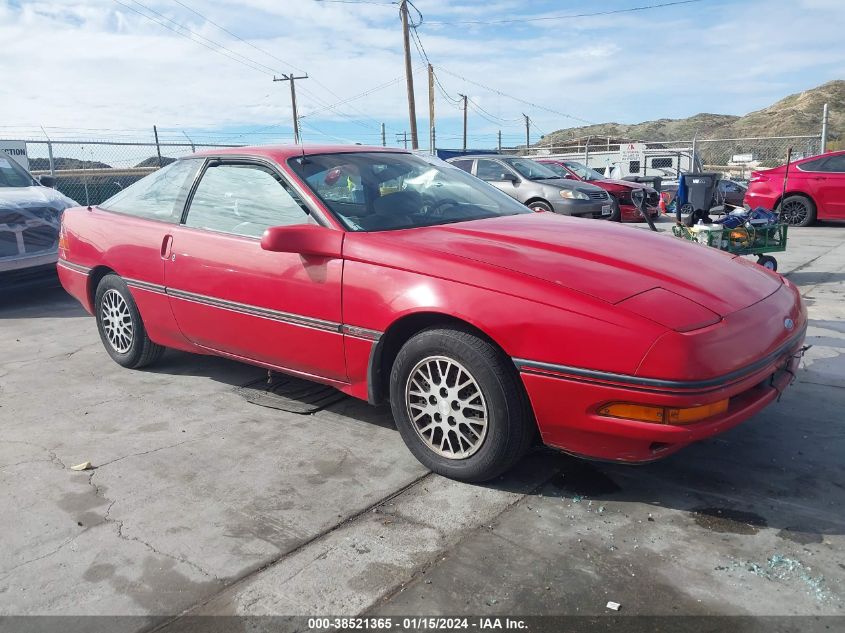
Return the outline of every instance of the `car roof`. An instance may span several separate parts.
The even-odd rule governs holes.
[[[515,158],[528,159],[534,159],[531,157],[527,157],[504,154],[472,154],[460,155],[449,158],[447,162],[464,159],[468,160],[477,159],[511,159]]]
[[[230,147],[204,150],[191,155],[191,157],[222,156],[243,156],[267,158],[281,163],[292,157],[304,155],[335,154],[347,153],[376,152],[411,154],[411,152],[400,148],[392,148],[380,146],[373,146],[338,144],[307,144],[303,145],[273,145]]]

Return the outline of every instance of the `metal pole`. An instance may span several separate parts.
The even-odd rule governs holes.
[[[162,159],[160,147],[159,143],[159,139],[156,125],[153,126],[154,131],[154,135],[157,152],[158,162],[159,169],[162,167]],[[87,191],[86,194],[87,197]]]
[[[48,141],[47,146],[48,150],[49,164],[50,172],[52,176],[55,176],[55,170],[53,152],[52,143]]]
[[[498,151],[501,152],[502,148],[502,133],[500,129],[498,132]]]
[[[690,163],[690,171],[697,171],[696,163],[697,145],[697,137],[694,137],[692,143],[692,153]]]
[[[187,134],[183,131],[182,132],[185,137],[189,142],[191,146],[192,152],[192,153],[196,151],[195,148],[195,146],[193,142]]]
[[[400,11],[402,25],[404,50],[406,81],[410,125],[412,149],[418,149],[418,141],[417,126],[415,110],[415,101],[411,60],[409,33],[407,0],[401,0]]]
[[[828,130],[828,118],[829,116],[828,105],[826,102],[823,107],[822,125],[821,132],[821,149],[820,153],[825,153],[826,149]]]
[[[385,123],[381,123],[381,128],[382,146],[386,146],[386,134]]]
[[[434,79],[434,72],[432,64],[428,64],[428,82],[429,104],[429,150],[432,155],[435,153],[435,110]]]

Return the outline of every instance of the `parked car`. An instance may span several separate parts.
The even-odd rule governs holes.
[[[353,146],[287,147],[228,148],[183,158],[132,185],[97,207],[66,210],[61,225],[59,273],[63,286],[94,316],[105,351],[120,365],[134,369],[157,361],[166,347],[223,356],[323,383],[374,404],[389,400],[399,432],[413,454],[434,472],[463,480],[486,481],[512,466],[536,440],[581,456],[625,462],[647,462],[737,425],[774,401],[789,384],[798,363],[808,317],[797,290],[788,280],[751,262],[669,236],[531,210],[479,179],[398,150]],[[666,275],[683,261],[683,276]]]
[[[607,191],[617,202],[618,210],[611,219],[618,221],[633,222],[645,221],[640,212],[634,204],[630,194],[635,190],[642,190],[646,196],[646,208],[652,217],[659,217],[659,193],[653,188],[643,184],[629,181],[606,178],[603,174],[576,161],[551,158],[542,158],[537,160],[564,178],[577,180],[595,185]]]
[[[794,161],[790,164],[786,194],[782,200],[783,184],[786,167],[782,166],[771,169],[752,172],[749,187],[744,199],[745,204],[752,208],[760,206],[770,209],[780,209],[783,221],[796,226],[808,226],[816,220],[845,220],[845,151],[840,151]]]
[[[54,273],[58,254],[57,248],[60,218],[66,208],[76,206],[76,202],[51,188],[55,181],[49,176],[43,176],[38,181],[26,170],[5,153],[0,152],[0,284],[5,288],[24,285],[42,279],[45,273]]]
[[[475,156],[470,155],[453,158],[446,161],[489,183],[537,212],[551,212],[589,218],[611,218],[618,213],[615,203],[603,189],[590,184],[565,180],[547,167],[531,159],[509,156],[484,154]]]

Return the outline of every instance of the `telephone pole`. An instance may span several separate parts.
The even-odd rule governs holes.
[[[300,144],[300,137],[297,111],[295,85],[295,80],[308,78],[307,74],[300,76],[295,76],[292,72],[289,76],[283,74],[281,78],[273,77],[273,82],[279,82],[290,81],[292,115],[293,121],[294,139],[296,144]]]
[[[409,114],[412,149],[418,149],[418,140],[415,107],[415,101],[409,35],[409,24],[407,0],[401,0],[400,7],[403,35],[405,66],[406,79]]]
[[[386,132],[385,123],[381,123],[381,132],[382,146],[386,146]]]
[[[525,118],[526,140],[526,155],[529,155],[530,137],[530,120],[528,116],[523,113],[523,117]]]
[[[429,105],[429,148],[432,155],[435,153],[435,106],[434,83],[434,71],[433,67],[429,62],[428,67],[428,83]]]
[[[467,148],[467,95],[457,93],[462,98],[463,102],[463,151],[466,152]]]
[[[498,130],[498,150],[501,154],[502,146],[502,135],[501,130]]]

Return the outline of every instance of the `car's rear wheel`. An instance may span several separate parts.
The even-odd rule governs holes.
[[[780,214],[783,222],[793,226],[804,227],[810,225],[815,221],[816,213],[816,209],[815,205],[810,199],[803,196],[796,195],[792,195],[784,198],[780,206]]]
[[[527,202],[527,206],[536,212],[553,212],[551,205],[546,202],[541,200]]]
[[[468,331],[459,329],[431,328],[418,333],[406,342],[394,361],[390,378],[391,406],[398,430],[409,449],[420,462],[436,473],[459,480],[476,482],[490,480],[513,466],[533,442],[536,428],[516,372],[502,352],[491,343]]]
[[[106,350],[115,362],[127,368],[139,368],[150,364],[159,359],[165,348],[153,342],[148,336],[136,304],[125,282],[117,274],[107,274],[99,282],[95,297],[95,315],[100,336]]]

